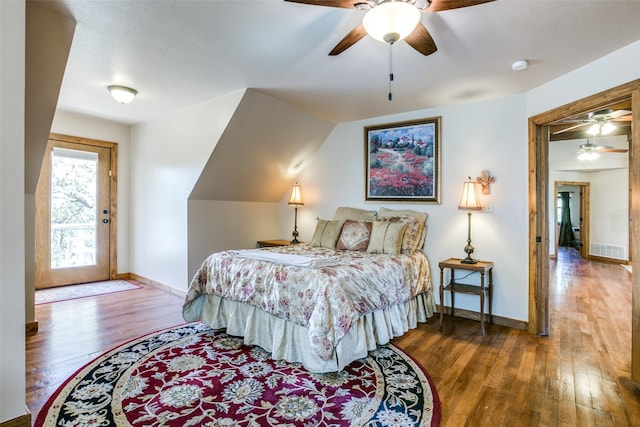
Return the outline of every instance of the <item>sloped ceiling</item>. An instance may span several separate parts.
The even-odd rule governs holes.
[[[307,113],[281,101],[252,89],[247,89],[228,125],[213,151],[202,173],[191,194],[190,199],[228,201],[279,202],[309,160],[326,139],[333,128],[334,124]]]
[[[64,10],[78,22],[58,104],[60,109],[132,124],[156,120],[193,105],[247,88],[256,88],[289,104],[333,122],[345,122],[523,93],[640,39],[640,0],[500,0],[473,7],[422,14],[421,21],[430,31],[438,48],[437,53],[424,57],[403,41],[393,47],[393,102],[387,101],[389,54],[388,46],[367,36],[339,56],[328,56],[329,51],[361,21],[365,12],[351,9],[305,5],[276,0],[170,0],[100,1],[76,0],[39,0],[43,6]],[[110,84],[127,84],[140,92],[134,103],[124,106],[112,101],[105,87]],[[529,69],[518,72],[511,71],[511,63],[518,59],[529,59]]]
[[[25,192],[34,194],[58,99],[59,92],[72,43],[76,22],[72,19],[42,7],[38,7],[38,3],[26,2],[25,85]]]

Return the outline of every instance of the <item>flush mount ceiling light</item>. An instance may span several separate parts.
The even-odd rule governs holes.
[[[112,97],[118,102],[122,104],[126,104],[130,103],[134,99],[138,92],[134,89],[125,86],[117,85],[109,85],[108,89]]]

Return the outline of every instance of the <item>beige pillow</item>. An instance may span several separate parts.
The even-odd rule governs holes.
[[[316,228],[311,243],[312,246],[335,249],[337,241],[340,235],[345,220],[339,220],[333,221],[323,220],[318,218]]]
[[[333,220],[357,220],[372,221],[376,218],[377,212],[374,210],[367,210],[355,208],[347,207],[338,207],[334,213]]]
[[[336,249],[341,250],[366,251],[368,247],[372,229],[372,221],[358,221],[346,220],[343,226],[340,236],[336,245]]]
[[[387,220],[377,220],[373,222],[371,235],[367,251],[368,253],[389,254],[401,254],[403,236],[407,225],[405,222],[399,221],[396,222]]]
[[[410,217],[414,220],[408,222],[408,226],[403,237],[402,249],[402,253],[410,254],[418,250],[422,250],[423,248],[426,236],[426,222],[428,215],[426,212],[422,212],[411,210],[394,210],[382,207],[379,216],[380,218],[393,217]]]

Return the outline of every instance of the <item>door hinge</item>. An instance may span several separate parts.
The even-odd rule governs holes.
[[[542,241],[541,236],[536,236],[536,241],[537,243],[541,243]]]
[[[110,169],[108,173],[109,177],[112,177],[112,172]]]

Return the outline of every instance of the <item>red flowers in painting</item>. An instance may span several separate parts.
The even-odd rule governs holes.
[[[405,150],[380,149],[370,154],[371,164],[369,175],[369,187],[370,195],[378,197],[428,197],[433,196],[433,158],[425,155],[416,155],[413,151]]]

